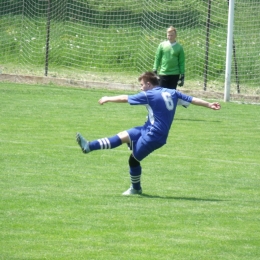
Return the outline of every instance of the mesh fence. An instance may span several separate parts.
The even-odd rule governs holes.
[[[186,59],[186,71],[185,76],[187,84],[203,89],[206,75],[208,89],[219,90],[224,88],[225,74],[228,10],[229,2],[221,0],[207,1],[192,0],[186,1],[178,0],[174,1],[154,0],[101,0],[97,1],[91,0],[2,0],[0,8],[0,45],[1,49],[0,62],[0,69],[2,73],[72,78],[70,79],[125,82],[135,80],[139,73],[148,70],[152,70],[156,48],[160,42],[166,39],[166,29],[171,25],[177,28],[178,40],[184,48]],[[239,86],[243,93],[249,88],[254,88],[257,95],[259,90],[260,52],[256,45],[260,39],[260,0],[236,0],[235,5],[234,35],[232,71],[232,84],[231,91],[236,92]]]

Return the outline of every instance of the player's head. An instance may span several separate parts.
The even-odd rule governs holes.
[[[171,43],[175,42],[176,36],[177,38],[177,33],[176,28],[175,28],[172,26],[170,26],[167,30],[167,38]]]
[[[139,83],[140,81],[141,86],[141,90],[146,91],[153,88],[154,87],[159,85],[159,84],[158,80],[157,75],[152,72],[146,72],[142,74],[141,74],[138,79]]]

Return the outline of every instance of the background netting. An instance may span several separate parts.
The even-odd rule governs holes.
[[[0,67],[1,73],[23,75],[31,75],[57,77],[64,77],[83,80],[112,81],[122,82],[135,81],[140,72],[152,70],[156,48],[160,42],[166,39],[166,29],[171,25],[177,28],[178,40],[183,46],[186,54],[186,86],[193,86],[203,89],[206,77],[207,89],[219,90],[224,89],[228,14],[229,1],[217,0],[212,1],[190,0],[185,1],[179,0],[172,1],[160,0],[51,0],[2,0],[0,7]],[[250,88],[254,88],[259,95],[258,85],[260,77],[260,49],[256,46],[260,39],[260,0],[236,0],[235,5],[233,57],[232,65],[231,92],[237,92],[238,87],[244,93]]]

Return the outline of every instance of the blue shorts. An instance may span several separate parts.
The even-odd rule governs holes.
[[[126,130],[130,138],[131,143],[130,146],[133,152],[133,156],[139,161],[143,160],[143,159],[155,150],[163,146],[164,144],[165,143],[158,142],[156,138],[152,137],[150,137],[146,134],[142,132],[142,127],[137,127],[127,130]]]

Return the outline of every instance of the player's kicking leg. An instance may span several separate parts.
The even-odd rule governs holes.
[[[130,142],[128,134],[126,131],[123,131],[123,132],[108,138],[106,137],[91,141],[87,141],[80,133],[77,133],[76,138],[76,140],[79,145],[84,153],[88,153],[95,150],[109,149],[113,149],[121,145],[123,144],[121,143],[128,143]]]

